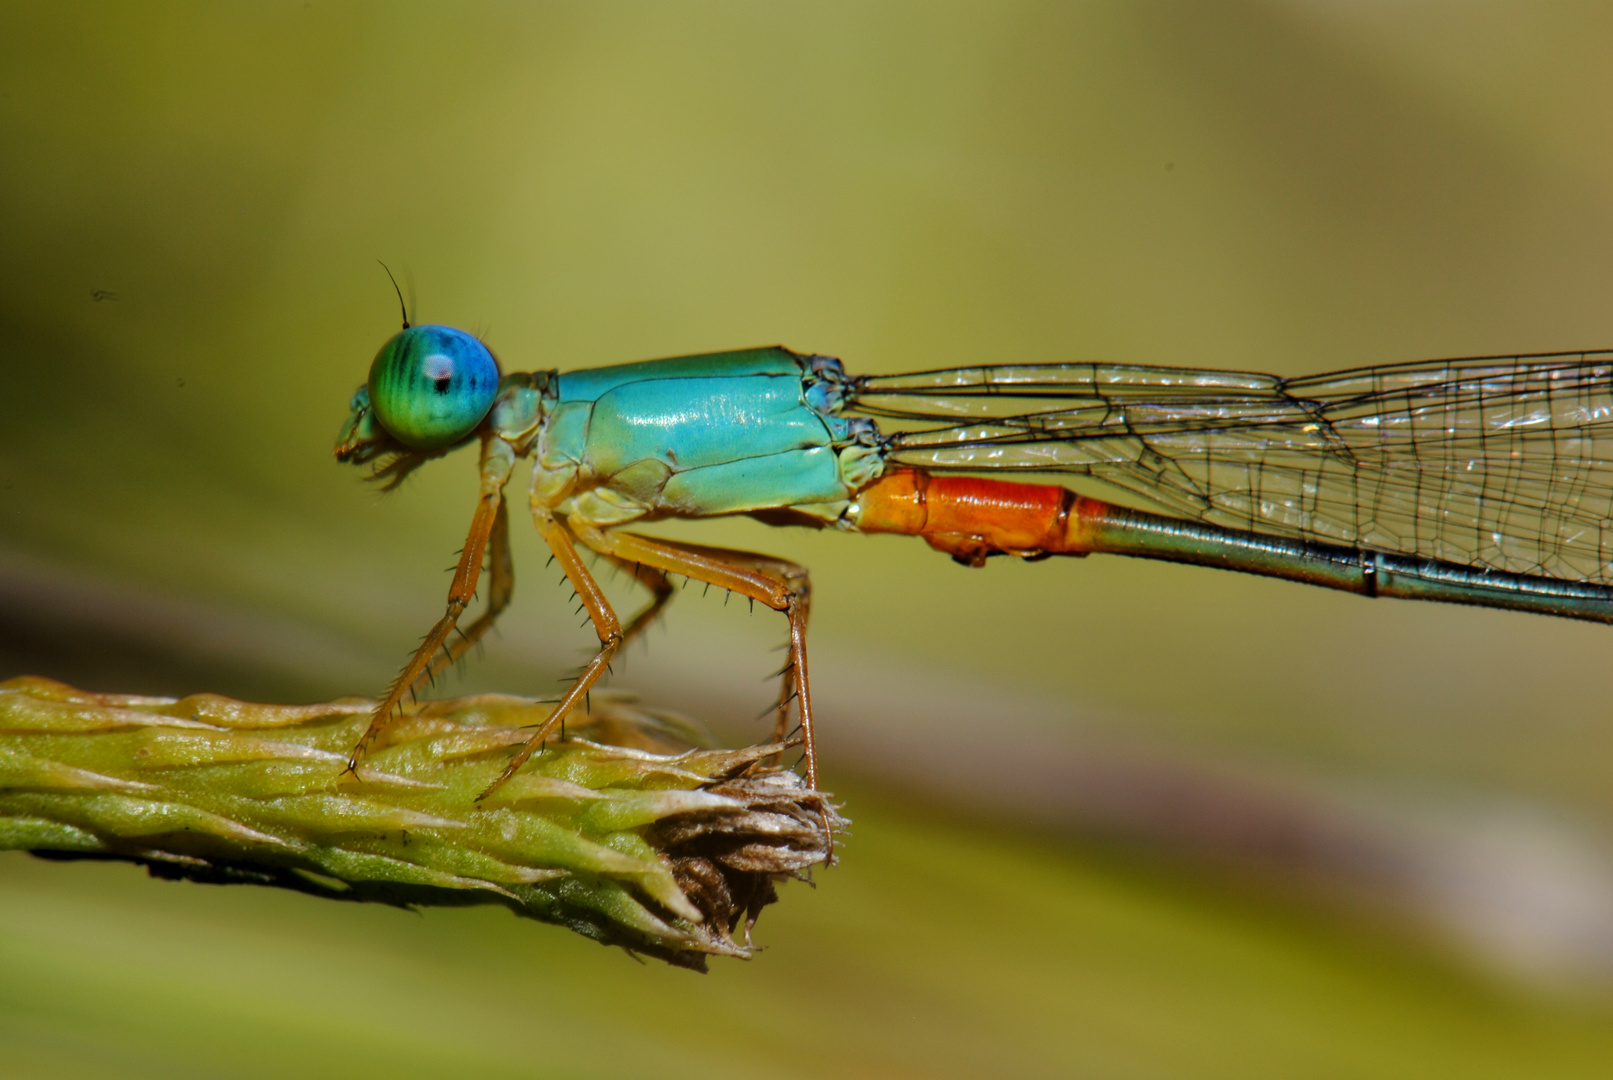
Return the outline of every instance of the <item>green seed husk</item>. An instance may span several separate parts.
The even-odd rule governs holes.
[[[205,693],[179,699],[89,693],[43,678],[23,677],[0,683],[0,849],[25,849],[47,858],[111,858],[143,863],[154,876],[207,882],[271,884],[325,897],[409,906],[492,903],[676,965],[704,970],[706,955],[751,956],[751,930],[762,908],[777,899],[776,883],[830,861],[833,838],[846,824],[829,800],[774,763],[783,745],[701,750],[688,726],[613,694],[594,694],[592,711],[568,720],[569,736],[534,755],[517,776],[484,801],[475,800],[550,710],[547,704],[505,695],[480,695],[423,703],[396,719],[354,774],[345,765],[375,703],[355,698],[308,706],[255,705]]]

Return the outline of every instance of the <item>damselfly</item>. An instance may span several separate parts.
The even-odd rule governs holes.
[[[798,711],[807,782],[816,786],[816,755],[806,647],[810,592],[806,569],[779,558],[642,536],[623,527],[656,519],[744,514],[775,524],[916,535],[969,567],[1001,554],[1029,559],[1108,552],[1242,570],[1375,596],[1444,600],[1613,623],[1613,352],[1542,354],[1398,364],[1299,378],[1230,371],[1091,363],[1039,363],[951,368],[888,376],[850,376],[837,359],[773,346],[564,372],[503,373],[483,343],[456,328],[406,325],[377,354],[335,447],[338,461],[376,464],[372,476],[392,486],[421,464],[466,444],[480,446],[480,495],[443,615],[380,703],[352,758],[356,762],[415,684],[455,661],[492,626],[514,589],[504,490],[518,459],[533,458],[528,504],[537,529],[577,591],[601,642],[597,654],[490,790],[512,775],[604,673],[613,655],[653,620],[673,594],[668,575],[682,575],[742,594],[788,615],[789,653],[777,705],[777,735],[784,736],[793,704]],[[623,626],[577,551],[579,542],[624,570],[653,594],[648,607]],[[1109,503],[1059,486],[1000,479],[1005,474],[1072,474],[1121,490],[1138,506]],[[484,613],[456,637],[456,628],[487,563],[491,584]]]

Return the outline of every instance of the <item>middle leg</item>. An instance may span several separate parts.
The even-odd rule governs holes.
[[[541,747],[550,733],[587,694],[604,673],[625,639],[619,619],[600,587],[577,552],[570,530],[552,512],[539,496],[533,495],[531,507],[535,526],[547,544],[587,610],[600,641],[599,650],[555,707],[548,718],[512,758],[497,778],[477,796],[477,801],[485,799],[511,778],[536,750]]]
[[[622,648],[626,646],[644,633],[674,596],[674,590],[667,575],[655,567],[629,561],[607,553],[606,558],[623,570],[637,583],[650,590],[652,594],[651,602],[631,620],[622,632]]]

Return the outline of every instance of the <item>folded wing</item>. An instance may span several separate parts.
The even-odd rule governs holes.
[[[890,436],[886,461],[941,472],[1080,474],[1132,492],[1170,513],[1249,531],[1313,539],[1506,571],[1613,585],[1613,351],[1454,360],[1376,367],[1290,380],[1258,373],[1098,364],[1037,364],[964,368],[857,379],[847,410],[882,418]]]

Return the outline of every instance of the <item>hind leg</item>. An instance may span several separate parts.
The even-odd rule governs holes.
[[[817,788],[816,750],[807,662],[806,633],[810,607],[810,580],[806,569],[794,563],[766,555],[684,543],[597,528],[581,523],[572,523],[578,540],[600,553],[622,561],[653,568],[664,574],[680,574],[739,594],[783,612],[789,620],[789,661],[784,669],[774,733],[782,739],[788,729],[789,702],[798,700],[807,785]]]

